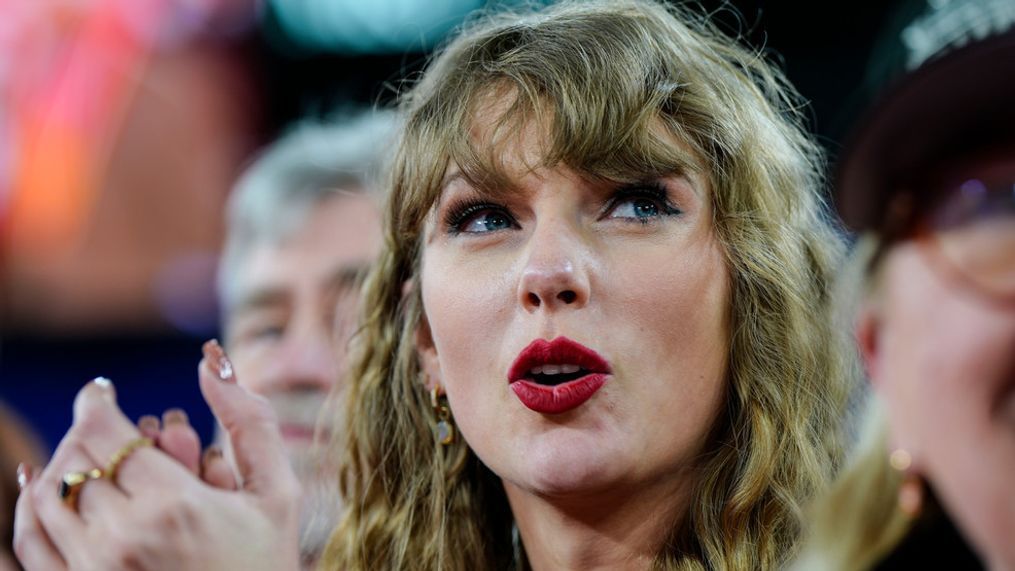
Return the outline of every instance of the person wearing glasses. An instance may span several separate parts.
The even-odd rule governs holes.
[[[910,39],[910,69],[878,102],[846,150],[838,178],[838,205],[845,222],[864,233],[854,257],[862,299],[855,328],[874,394],[864,440],[834,491],[816,506],[812,540],[800,562],[800,569],[1015,569],[1015,271],[1015,27],[1015,2],[938,3],[909,25],[902,37]],[[947,22],[952,33],[935,36]]]

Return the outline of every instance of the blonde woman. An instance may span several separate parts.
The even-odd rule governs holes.
[[[828,280],[839,258],[840,242],[821,211],[818,150],[798,126],[797,102],[776,71],[696,16],[645,2],[568,3],[525,17],[500,18],[466,31],[441,54],[403,103],[407,123],[394,168],[386,247],[368,286],[368,313],[360,338],[362,352],[349,389],[350,428],[344,474],[349,509],[325,558],[336,569],[776,568],[794,550],[801,504],[823,487],[839,456],[836,437],[850,365],[826,312]],[[448,442],[435,441],[434,432],[453,421],[459,434]]]
[[[874,392],[867,421],[869,432],[841,480],[815,507],[812,538],[802,559],[800,569],[1015,569],[1015,3],[974,0],[962,3],[932,3],[908,25],[900,44],[911,44],[906,56],[911,68],[898,76],[860,126],[845,153],[837,193],[844,220],[863,233],[853,276],[861,300],[856,319],[858,336]],[[920,37],[919,46],[904,37]]]
[[[796,95],[763,59],[715,30],[704,17],[644,1],[564,3],[537,13],[478,21],[447,46],[403,101],[405,128],[394,162],[384,251],[366,286],[366,313],[349,382],[343,481],[347,512],[321,562],[326,569],[776,569],[795,552],[802,505],[820,491],[835,470],[851,361],[828,315],[828,282],[843,249],[820,200],[822,157],[800,125]],[[276,564],[292,543],[284,500],[290,482],[245,433],[247,398],[213,379],[220,357],[209,355],[201,385],[232,435],[249,445],[236,447],[251,486],[215,494],[193,484],[207,512],[187,510],[189,525],[221,530],[240,497],[263,513],[228,520],[245,531],[263,521],[278,522],[277,534],[238,547],[226,540],[197,544],[171,529],[160,542],[138,542],[152,561],[221,562],[220,551],[265,552],[263,565]],[[160,460],[146,447],[127,461],[119,482]],[[33,504],[45,529],[58,500],[37,490]],[[88,519],[112,507],[85,501],[91,484],[84,487],[79,508]],[[265,422],[252,424],[263,437]]]

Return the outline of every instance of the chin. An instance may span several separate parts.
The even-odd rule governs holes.
[[[600,438],[594,438],[588,434],[550,434],[542,436],[527,449],[522,457],[517,459],[521,464],[516,472],[521,476],[515,484],[540,495],[557,496],[579,495],[613,487],[617,482],[624,467],[631,465],[631,461],[614,451]]]

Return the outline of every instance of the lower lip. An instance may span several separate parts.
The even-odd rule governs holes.
[[[607,375],[602,373],[593,373],[571,381],[554,386],[541,385],[527,380],[521,380],[513,382],[509,385],[523,405],[536,412],[543,414],[560,414],[574,409],[580,406],[590,399],[605,384]]]

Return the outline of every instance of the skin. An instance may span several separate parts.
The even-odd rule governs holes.
[[[426,229],[421,278],[425,322],[420,333],[420,358],[430,379],[444,387],[459,430],[480,459],[501,477],[531,563],[537,569],[645,569],[686,507],[697,461],[723,401],[728,329],[729,274],[713,230],[708,183],[694,174],[662,178],[667,200],[680,214],[646,215],[663,210],[658,201],[634,198],[615,199],[616,185],[589,179],[565,167],[528,169],[525,165],[537,164],[541,142],[537,126],[529,125],[505,161],[517,189],[497,199],[502,206],[472,215],[456,233],[445,222],[457,202],[481,196],[451,165],[443,192]],[[507,371],[519,352],[534,339],[552,339],[563,335],[590,347],[608,360],[613,372],[602,389],[581,407],[559,415],[544,415],[525,408],[508,386]],[[509,214],[512,223],[486,233],[488,223],[503,221],[499,214]]]
[[[201,568],[284,569],[311,568],[335,517],[337,498],[324,492],[334,488],[326,466],[308,470],[315,416],[344,362],[344,351],[355,313],[355,297],[350,291],[351,279],[374,256],[380,241],[379,214],[371,199],[359,193],[337,195],[316,206],[298,231],[279,244],[257,244],[238,269],[242,292],[227,321],[235,375],[225,380],[215,377],[217,357],[207,355],[200,368],[202,392],[228,436],[239,478],[221,455],[207,454],[200,460],[200,441],[181,410],[168,410],[161,418],[143,417],[136,428],[118,409],[112,389],[91,383],[80,392],[75,408],[75,422],[48,466],[19,498],[15,544],[19,558],[29,571],[71,569],[194,569]],[[99,465],[115,451],[108,448],[140,435],[157,438],[159,449],[139,450],[125,463],[114,488],[103,481],[90,482],[83,488],[78,515],[62,505],[53,490],[64,471]],[[104,500],[89,501],[95,488],[106,488]],[[299,470],[298,480],[288,462],[278,461],[288,455]],[[130,501],[116,496],[117,489],[130,492]],[[97,551],[89,547],[100,543],[108,548]]]
[[[1015,307],[998,301],[945,273],[926,244],[911,240],[895,245],[881,264],[877,294],[864,309],[859,326],[859,338],[875,388],[888,406],[893,446],[908,451],[913,458],[913,469],[929,481],[948,512],[992,570],[1015,570],[1015,499],[1010,481],[1015,471]],[[975,227],[958,230],[974,237],[984,229]]]
[[[112,384],[91,382],[78,393],[74,407],[74,422],[44,470],[29,480],[19,497],[16,510],[14,548],[21,564],[29,571],[149,569],[153,570],[206,569],[296,570],[299,557],[298,541],[300,485],[288,462],[280,461],[286,455],[273,409],[267,400],[236,385],[235,378],[220,378],[214,358],[207,353],[199,368],[201,392],[233,443],[240,483],[239,489],[221,489],[201,481],[189,468],[158,448],[139,448],[121,463],[115,483],[105,479],[89,480],[81,490],[76,511],[63,504],[55,491],[64,473],[103,465],[126,444],[142,434],[118,407]]]
[[[279,242],[262,241],[252,246],[232,277],[239,286],[237,298],[225,317],[227,348],[242,386],[269,399],[276,411],[288,454],[304,488],[301,538],[307,569],[313,566],[313,554],[320,554],[337,520],[341,500],[338,496],[334,465],[322,461],[322,442],[315,446],[315,431],[320,410],[345,366],[348,339],[352,336],[358,308],[358,278],[378,253],[381,241],[381,223],[376,201],[360,188],[331,195],[315,205],[296,231]],[[324,438],[329,427],[322,426]]]

